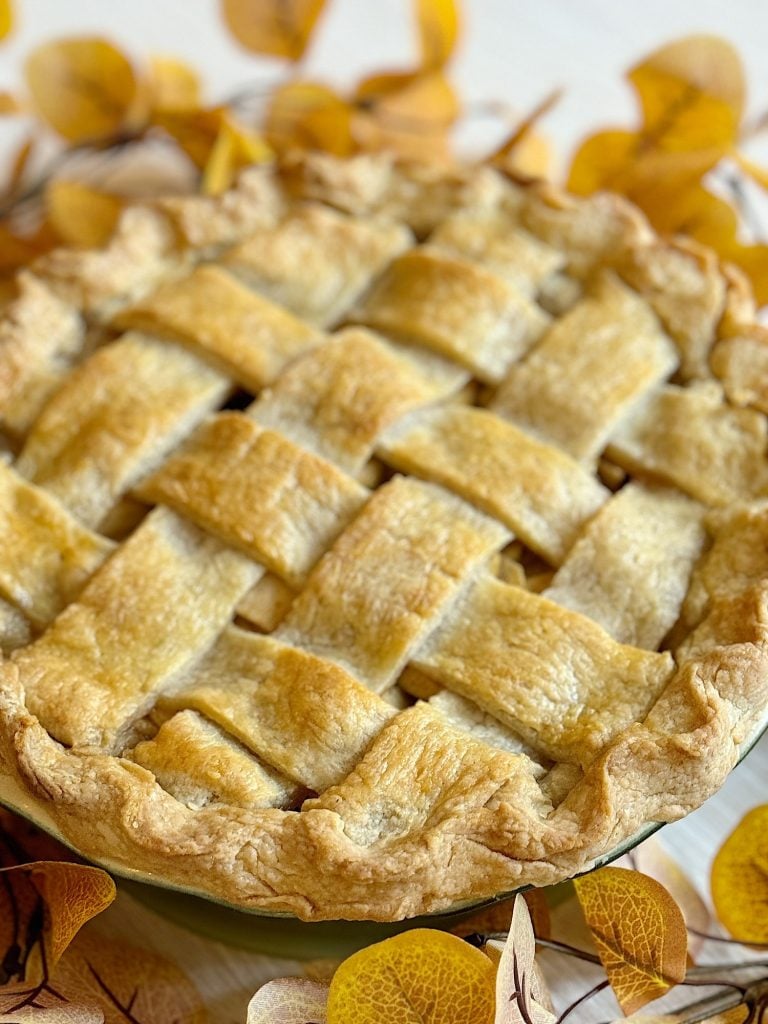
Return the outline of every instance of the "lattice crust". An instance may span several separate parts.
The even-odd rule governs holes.
[[[741,279],[700,246],[657,239],[636,209],[611,195],[578,200],[547,186],[515,183],[488,169],[399,165],[386,158],[311,157],[251,170],[225,196],[163,199],[129,208],[104,251],[53,253],[27,270],[0,326],[0,415],[9,455],[0,465],[0,522],[6,541],[0,575],[0,746],[2,763],[84,853],[250,907],[292,911],[306,918],[399,918],[527,884],[549,884],[583,868],[647,822],[676,818],[701,803],[722,781],[768,706],[768,462],[766,458],[768,347]]]

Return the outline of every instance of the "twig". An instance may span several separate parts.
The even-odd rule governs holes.
[[[587,992],[572,1002],[563,1012],[558,1018],[556,1024],[561,1024],[571,1013],[577,1007],[610,985],[607,979],[596,985]]]

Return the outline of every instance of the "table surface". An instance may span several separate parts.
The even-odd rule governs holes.
[[[768,63],[765,59],[768,9],[749,0],[651,0],[618,4],[608,0],[464,0],[464,34],[454,67],[454,78],[466,103],[503,99],[522,114],[556,86],[565,87],[564,97],[544,126],[562,165],[580,136],[608,124],[628,125],[635,112],[633,98],[621,75],[635,60],[665,41],[693,32],[714,32],[732,41],[744,56],[750,84],[749,110],[755,115],[768,107]],[[96,33],[110,36],[138,59],[149,54],[170,53],[190,61],[203,75],[211,99],[224,96],[245,83],[275,79],[283,70],[278,62],[258,59],[240,49],[227,33],[212,0],[131,0],[130,4],[106,4],[101,0],[15,0],[19,20],[14,34],[0,50],[0,89],[18,87],[25,54],[37,43],[58,35]],[[96,928],[172,957],[199,984],[216,1024],[242,1024],[249,995],[267,978],[301,971],[298,963],[250,954],[201,938],[161,919],[121,891],[114,905],[94,923]],[[408,0],[333,0],[306,61],[304,73],[344,86],[366,72],[407,66],[415,53]],[[768,736],[733,773],[722,790],[699,811],[661,831],[660,839],[684,864],[703,892],[708,892],[708,871],[716,848],[749,808],[765,801],[768,772]],[[585,989],[583,969],[561,960],[547,965],[559,1007]],[[460,134],[466,149],[491,143],[501,127],[478,118]],[[0,165],[7,160],[16,142],[24,136],[24,119],[0,119]],[[595,1004],[580,1020],[604,1019],[613,1012],[608,1001]]]

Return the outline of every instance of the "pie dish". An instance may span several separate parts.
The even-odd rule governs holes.
[[[0,426],[8,456],[0,464],[0,523],[5,541],[0,569],[0,765],[80,852],[246,908],[292,913],[303,919],[399,920],[526,885],[546,885],[574,875],[651,822],[672,821],[698,806],[722,783],[768,708],[766,597],[768,593],[768,344],[743,277],[691,242],[659,240],[637,209],[612,194],[577,200],[545,184],[515,181],[486,167],[439,168],[370,157],[299,156],[247,171],[223,197],[161,197],[129,207],[104,250],[56,250],[24,271],[0,325]]]

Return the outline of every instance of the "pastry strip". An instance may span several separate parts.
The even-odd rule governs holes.
[[[402,339],[420,344],[467,367],[483,382],[498,382],[503,378],[512,362],[525,353],[541,336],[549,322],[547,314],[505,280],[470,262],[451,257],[432,247],[426,246],[412,250],[394,261],[368,294],[361,308],[352,315],[355,320]]]
[[[73,371],[45,408],[27,438],[16,465],[19,472],[51,492],[86,525],[96,528],[124,493],[160,461],[211,410],[223,400],[230,387],[228,380],[182,347],[137,334],[129,334],[100,349]]]
[[[525,741],[554,760],[587,765],[607,743],[633,722],[643,718],[663,689],[675,666],[670,653],[654,653],[616,643],[601,627],[584,616],[561,607],[540,596],[485,575],[459,598],[411,660],[417,667],[476,704],[521,735]]]
[[[163,508],[154,510],[125,544],[94,574],[76,601],[67,607],[38,641],[14,654],[31,710],[57,739],[68,745],[91,745],[109,749],[118,747],[122,731],[147,711],[158,691],[171,683],[211,646],[233,613],[236,603],[264,570]]]
[[[410,414],[391,428],[381,439],[378,448],[383,459],[398,469],[425,477],[444,485],[503,522],[530,547],[553,565],[562,561],[580,529],[610,495],[580,464],[558,449],[542,442],[486,410],[453,405],[437,407]]]
[[[572,549],[544,596],[597,622],[618,642],[656,650],[677,619],[688,587],[692,569],[702,549],[705,537],[703,525],[704,508],[678,492],[631,483],[602,507]]]
[[[445,609],[475,568],[509,540],[506,529],[447,492],[418,480],[396,477],[377,491],[359,515],[318,564],[274,637],[337,662],[374,691],[381,692],[393,683],[415,647],[438,622]]]
[[[190,347],[251,392],[255,392],[277,375],[292,358],[324,340],[324,335],[275,304],[251,291],[230,274],[212,265],[203,265],[183,279],[167,283],[146,298],[117,317],[114,323],[120,328],[133,328],[173,339]]]
[[[579,460],[592,465],[603,450],[617,422],[640,396],[669,377],[678,365],[677,349],[661,330],[657,319],[646,302],[615,278],[605,273],[591,293],[553,324],[534,351],[524,361],[512,367],[490,407],[542,439],[558,447]]]
[[[278,433],[264,429],[243,414],[222,413],[207,422],[140,487],[138,493],[146,500],[169,505],[197,524],[241,550],[294,586],[299,586],[310,569],[367,500],[369,492],[331,464],[301,449]]]

